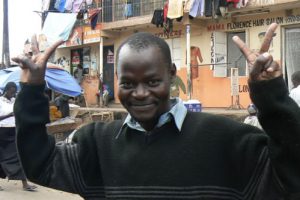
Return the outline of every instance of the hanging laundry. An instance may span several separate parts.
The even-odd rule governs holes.
[[[130,1],[126,1],[126,2],[124,6],[124,15],[126,18],[131,17],[133,16],[132,7],[133,9],[132,3]]]
[[[88,5],[92,5],[93,1],[94,0],[86,0],[86,4]]]
[[[169,0],[168,10],[167,17],[171,19],[174,19],[179,18],[183,16],[183,0]]]
[[[246,7],[248,3],[248,0],[240,0],[238,6],[237,7],[241,8],[242,7]]]
[[[235,9],[236,7],[237,9],[237,6],[239,2],[239,0],[227,0],[227,3],[232,3]]]
[[[73,3],[72,12],[74,13],[78,13],[80,11],[82,3],[83,3],[83,0],[74,0]]]
[[[194,0],[192,6],[191,4],[191,8],[189,12],[189,15],[194,18],[197,17],[203,16],[204,15],[204,11],[205,5],[204,6],[205,1],[203,0]]]
[[[167,18],[168,8],[169,3],[167,0],[164,4],[163,10],[163,14],[164,22],[165,24],[167,22]]]
[[[194,3],[195,0],[186,0],[184,6],[184,12],[189,13],[191,8]]]
[[[205,0],[205,6],[204,15],[207,17],[211,17],[212,15],[212,10],[213,12],[212,7],[213,9],[212,4],[213,2],[210,0]]]
[[[71,32],[76,21],[76,13],[56,13],[50,12],[48,14],[43,27],[42,32],[47,38],[47,40],[49,43],[49,46],[60,39],[62,39],[65,41],[67,40]]]
[[[73,2],[75,0],[66,0],[65,6],[65,10],[70,11],[72,10]]]
[[[56,0],[50,0],[49,9],[50,12],[57,12],[57,9],[55,9]]]
[[[49,10],[50,2],[50,0],[42,0],[42,12],[47,11]]]
[[[93,29],[96,27],[98,19],[98,14],[99,14],[101,10],[100,8],[95,8],[97,9],[90,9],[88,12],[89,19],[91,26],[92,30]]]
[[[201,53],[200,48],[195,46],[191,46],[190,49],[191,55],[190,59],[191,69],[191,78],[194,79],[198,77],[199,75],[199,71],[198,73],[200,63],[204,62],[203,61],[203,59]]]
[[[156,25],[156,27],[160,27],[159,26],[163,27],[164,18],[163,15],[163,9],[155,9],[154,12],[151,22],[151,23]]]
[[[170,34],[171,33],[173,32],[173,19],[171,19],[167,18],[167,20],[163,25],[163,31],[164,33],[167,37],[168,39]]]
[[[56,0],[55,7],[54,5],[55,9],[56,9],[60,12],[64,12],[65,10],[65,6],[66,0]]]

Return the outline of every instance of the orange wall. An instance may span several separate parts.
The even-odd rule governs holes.
[[[192,84],[192,99],[196,99],[200,101],[203,107],[228,107],[231,105],[230,82],[230,78],[223,78],[213,77],[213,69],[212,71],[208,65],[204,67],[200,67],[198,73],[199,74],[198,78],[193,79]],[[247,83],[247,77],[239,77],[239,87],[240,85],[239,92],[240,103],[245,109],[249,105],[250,101]],[[184,83],[187,83],[186,67],[177,71],[177,75],[180,76]],[[187,100],[187,95],[180,91],[180,96],[183,100]],[[234,101],[235,104],[235,98]]]

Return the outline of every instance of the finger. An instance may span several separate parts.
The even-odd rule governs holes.
[[[233,36],[233,38],[232,39],[237,46],[241,51],[248,61],[250,58],[250,54],[251,56],[252,52],[242,40],[237,36]]]
[[[36,54],[40,53],[39,49],[36,35],[34,34],[31,39],[31,48],[33,56],[34,55],[38,55]]]
[[[13,61],[19,64],[22,69],[26,69],[31,68],[35,65],[34,64],[31,59],[24,55],[20,55],[20,56],[12,58]]]
[[[271,43],[275,32],[278,26],[278,24],[274,23],[272,23],[267,30],[262,44],[260,49],[259,54],[261,54],[267,52],[269,50],[270,46]]]
[[[59,40],[57,41],[48,48],[46,49],[44,53],[46,61],[47,60],[48,60],[51,55],[56,49],[59,45],[63,44],[64,42],[63,40]]]

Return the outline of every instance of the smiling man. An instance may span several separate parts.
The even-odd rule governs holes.
[[[43,92],[45,67],[48,58],[61,42],[57,42],[43,53],[38,52],[36,38],[32,40],[33,58],[21,57],[13,59],[23,67],[22,87],[15,104],[18,146],[19,154],[26,174],[31,181],[50,187],[79,194],[86,199],[198,199],[213,200],[217,199],[246,200],[266,200],[299,199],[300,191],[300,109],[288,94],[279,64],[273,61],[272,56],[267,53],[272,36],[278,26],[273,23],[268,30],[259,53],[252,52],[238,37],[233,37],[234,41],[246,57],[250,68],[249,85],[252,100],[259,110],[259,120],[266,133],[255,127],[237,122],[224,117],[187,111],[180,99],[170,99],[170,86],[176,75],[176,69],[171,62],[170,51],[166,42],[148,33],[138,33],[131,36],[119,47],[117,54],[117,73],[119,89],[118,93],[120,101],[130,114],[124,121],[117,120],[109,123],[91,123],[79,129],[75,135],[72,144],[56,143],[52,136],[47,135],[45,125],[49,120],[48,102]]]

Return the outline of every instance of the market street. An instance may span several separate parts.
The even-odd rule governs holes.
[[[51,200],[55,199],[60,200],[82,200],[82,198],[77,195],[64,192],[44,187],[37,185],[38,186],[36,191],[32,192],[22,190],[22,186],[21,181],[7,181],[7,179],[0,179],[0,185],[4,190],[0,192],[0,200]]]

